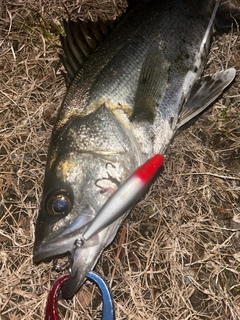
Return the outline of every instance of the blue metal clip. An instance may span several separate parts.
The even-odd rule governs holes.
[[[102,311],[102,315],[101,320],[115,320],[115,315],[114,304],[110,289],[103,277],[96,273],[92,271],[87,273],[86,278],[87,279],[95,283],[99,288],[102,296],[103,304]],[[63,284],[67,279],[69,275],[65,274],[55,281],[55,282],[50,290],[47,301],[45,317],[45,320],[60,320],[58,313],[57,305],[59,292]]]

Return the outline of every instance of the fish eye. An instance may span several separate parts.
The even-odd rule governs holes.
[[[46,209],[49,215],[51,215],[55,216],[69,213],[71,211],[73,204],[72,199],[70,195],[66,190],[62,189],[55,191],[49,195],[48,196],[46,200]]]

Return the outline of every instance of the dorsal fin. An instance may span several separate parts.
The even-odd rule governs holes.
[[[64,51],[64,55],[60,55],[60,59],[65,69],[66,73],[63,73],[66,83],[67,87],[69,86],[72,80],[88,57],[94,50],[101,41],[109,34],[116,24],[116,22],[110,21],[106,21],[91,22],[93,21],[84,22],[79,20],[75,22],[71,20],[67,21],[63,21],[64,28],[66,35],[65,37],[61,35],[60,38],[61,44]]]
[[[168,77],[170,64],[165,58],[164,53],[157,47],[153,47],[149,49],[149,50],[143,63],[140,74],[137,89],[135,100],[134,109],[132,117],[132,121],[138,121],[144,119],[152,122],[156,114],[157,109],[165,91],[168,85]]]

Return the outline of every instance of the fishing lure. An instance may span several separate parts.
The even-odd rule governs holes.
[[[85,240],[87,240],[108,226],[119,218],[123,214],[133,206],[144,194],[154,178],[159,169],[163,165],[164,158],[161,154],[157,154],[147,161],[141,166],[123,183],[120,186],[111,196],[106,202],[100,210],[94,219],[90,221],[89,225],[85,231],[81,240],[83,244]]]

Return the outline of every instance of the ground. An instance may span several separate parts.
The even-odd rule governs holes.
[[[240,161],[240,119],[239,115],[240,93],[240,39],[239,32],[233,31],[228,34],[214,35],[211,51],[205,74],[230,67],[237,68],[237,76],[234,82],[204,115],[192,126],[177,136],[168,151],[163,171],[146,196],[137,204],[119,232],[114,242],[102,255],[96,269],[110,284],[115,303],[117,319],[227,319],[236,320],[240,318]],[[50,1],[40,1],[34,0],[18,1],[4,0],[0,14],[0,198],[0,260],[1,275],[0,282],[0,310],[2,319],[43,319],[47,294],[53,281],[62,273],[54,270],[52,262],[35,265],[31,262],[34,237],[34,228],[39,208],[49,139],[56,115],[66,90],[60,70],[61,66],[58,57],[60,50],[59,34],[63,31],[61,20],[70,16],[86,19],[114,18],[125,10],[127,3],[120,0]],[[85,285],[70,302],[59,300],[61,319],[95,319],[102,312],[97,288],[91,285]]]

